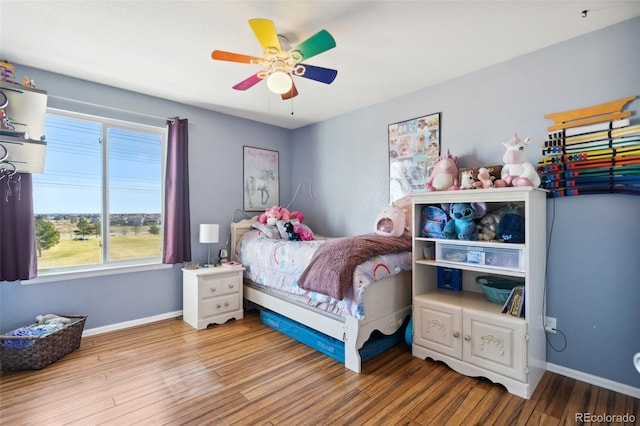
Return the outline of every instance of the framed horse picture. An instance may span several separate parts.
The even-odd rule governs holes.
[[[243,146],[243,209],[246,211],[264,211],[265,209],[279,204],[279,152],[247,146]]]

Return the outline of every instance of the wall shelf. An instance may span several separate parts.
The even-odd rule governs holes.
[[[27,137],[18,137],[0,134],[0,143],[7,151],[8,155],[5,161],[13,164],[18,172],[29,173],[43,173],[46,153],[46,142],[44,136],[44,124],[47,102],[47,92],[40,89],[32,88],[9,82],[0,81],[0,90],[7,96],[8,104],[5,108],[6,115],[17,132],[25,132]],[[4,128],[1,130],[10,131],[11,129]],[[0,149],[0,155],[4,150]]]

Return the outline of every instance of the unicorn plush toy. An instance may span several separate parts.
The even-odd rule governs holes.
[[[518,186],[529,186],[538,187],[541,182],[540,178],[532,164],[528,160],[527,155],[528,145],[531,139],[527,138],[523,141],[518,138],[517,134],[515,134],[508,142],[502,143],[506,150],[503,156],[504,165],[501,171],[501,179],[494,182],[495,187]]]

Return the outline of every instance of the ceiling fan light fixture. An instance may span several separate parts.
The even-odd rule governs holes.
[[[281,71],[276,71],[271,73],[267,79],[267,84],[270,91],[276,94],[283,94],[288,92],[291,90],[293,83],[291,78],[289,74],[285,72]]]

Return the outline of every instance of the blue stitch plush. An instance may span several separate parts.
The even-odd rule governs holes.
[[[446,224],[444,230],[444,235],[446,239],[475,240],[477,239],[477,232],[474,220],[476,216],[476,208],[471,203],[452,203],[449,208],[449,215],[451,219]]]

